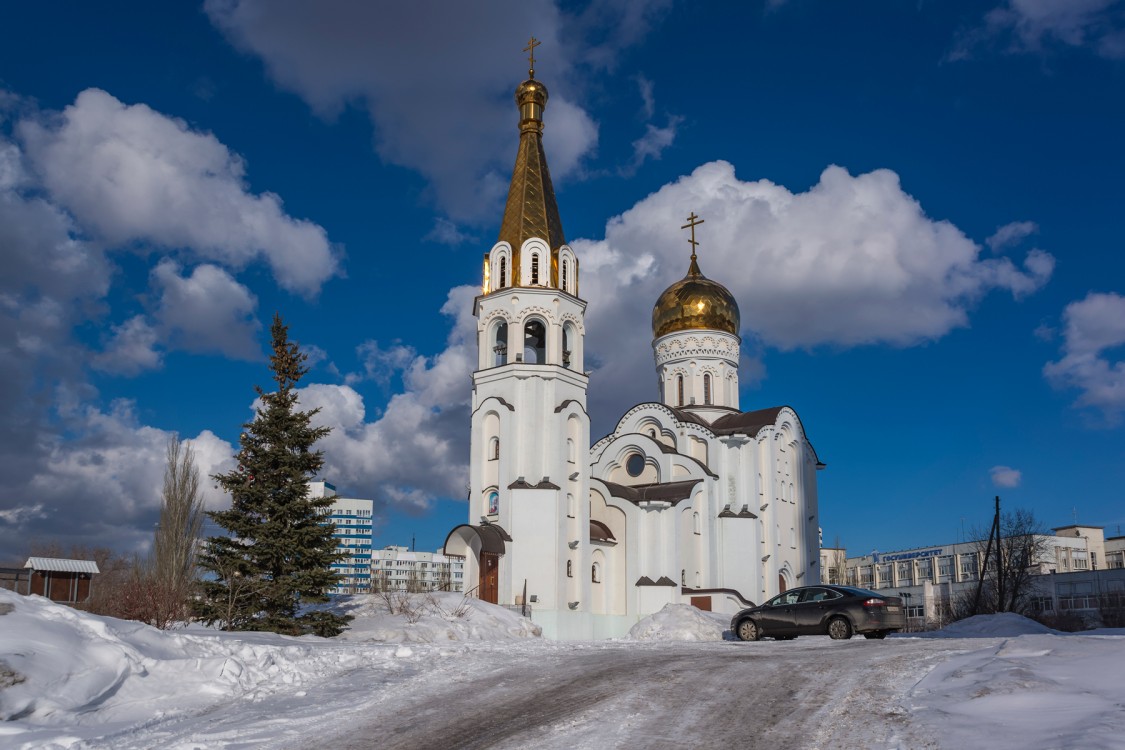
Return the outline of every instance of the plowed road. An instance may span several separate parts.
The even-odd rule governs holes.
[[[902,704],[908,690],[935,664],[958,650],[949,642],[907,639],[832,641],[822,636],[786,642],[675,644],[597,644],[561,646],[546,652],[521,649],[474,655],[475,668],[419,673],[386,690],[386,697],[348,720],[349,728],[338,733],[319,730],[317,745],[339,750],[449,748],[770,748],[774,750],[817,748],[937,747],[925,727],[912,725]],[[310,747],[308,736],[292,746]]]

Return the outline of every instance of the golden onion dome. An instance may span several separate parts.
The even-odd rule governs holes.
[[[737,336],[740,324],[740,312],[733,295],[721,284],[703,276],[693,252],[687,276],[666,289],[657,300],[652,313],[652,325],[654,338],[659,338],[667,334],[687,330],[718,330]]]

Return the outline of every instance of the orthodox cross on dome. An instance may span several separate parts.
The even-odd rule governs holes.
[[[688,223],[682,226],[681,229],[686,229],[690,228],[691,232],[691,237],[689,241],[692,247],[692,252],[691,257],[693,261],[696,260],[696,247],[699,243],[695,240],[695,227],[705,222],[706,221],[700,218],[692,212],[688,219]]]
[[[534,49],[542,44],[532,36],[529,41],[528,46],[522,50],[529,53],[529,78],[534,78]]]

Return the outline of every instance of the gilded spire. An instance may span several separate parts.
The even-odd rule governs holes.
[[[534,78],[534,49],[540,44],[533,36],[525,51],[529,52],[529,78],[516,89],[516,99],[520,114],[519,129],[521,137],[498,240],[510,243],[513,255],[513,285],[521,285],[523,281],[518,277],[520,249],[524,241],[532,237],[541,238],[549,244],[552,256],[550,284],[557,287],[558,251],[565,241],[554,192],[542,143],[543,120],[542,116],[548,97],[547,88]]]

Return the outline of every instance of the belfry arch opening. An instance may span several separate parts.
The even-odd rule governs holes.
[[[508,326],[506,322],[502,321],[495,327],[492,339],[493,366],[499,366],[507,364],[508,334]]]
[[[530,363],[546,364],[546,327],[542,321],[533,318],[527,321],[524,326],[524,343],[523,362]]]

